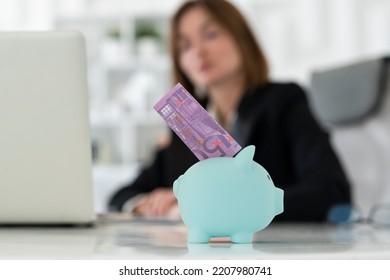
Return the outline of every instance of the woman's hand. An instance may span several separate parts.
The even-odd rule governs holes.
[[[177,205],[177,201],[175,197],[171,188],[158,188],[147,195],[141,199],[133,210],[134,214],[146,216],[167,216],[171,215],[178,216]]]

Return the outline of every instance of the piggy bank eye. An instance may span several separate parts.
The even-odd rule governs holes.
[[[267,173],[267,177],[271,182],[271,179],[269,175]]]

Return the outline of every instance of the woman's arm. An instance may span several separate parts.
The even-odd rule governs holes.
[[[137,195],[142,193],[146,193],[151,191],[158,186],[161,181],[163,160],[165,149],[157,151],[154,158],[153,162],[147,167],[143,169],[137,178],[132,182],[126,185],[113,195],[109,202],[109,211],[121,211],[124,204],[130,199]]]
[[[285,186],[281,186],[285,191],[285,212],[278,218],[281,220],[296,220],[319,221],[325,220],[329,210],[333,205],[341,203],[350,203],[351,199],[350,194],[350,185],[343,171],[340,163],[329,142],[328,135],[321,129],[311,113],[304,94],[300,88],[295,85],[295,90],[300,98],[295,98],[286,110],[285,119],[285,130],[291,158],[296,178],[296,183]]]

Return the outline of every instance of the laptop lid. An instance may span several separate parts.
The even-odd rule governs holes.
[[[94,220],[91,166],[91,149],[88,108],[85,45],[82,35],[75,31],[53,31],[49,32],[0,32],[0,224],[15,224],[88,223]]]

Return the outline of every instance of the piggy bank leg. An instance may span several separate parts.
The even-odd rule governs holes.
[[[187,239],[188,243],[208,243],[209,239],[210,239],[210,235],[203,231],[198,229],[189,229],[188,236],[187,234]]]
[[[253,233],[249,232],[251,233],[246,232],[242,232],[240,233],[236,233],[231,236],[231,241],[234,243],[252,243],[253,241]]]

